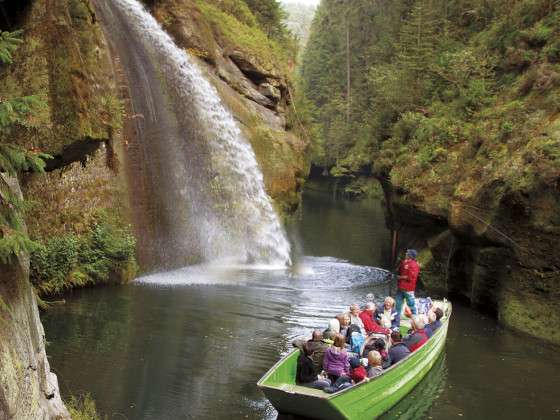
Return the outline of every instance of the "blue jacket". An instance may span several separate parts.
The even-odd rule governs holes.
[[[389,350],[389,357],[391,361],[391,365],[392,365],[398,362],[403,359],[411,353],[408,347],[402,342],[401,342],[394,344]]]
[[[432,323],[425,326],[425,331],[429,338],[430,337],[431,337],[440,326],[442,325],[440,320],[437,320]]]
[[[400,316],[398,312],[397,312],[395,308],[393,308],[391,312],[390,318],[391,320],[391,329],[394,330],[399,330],[400,322]],[[384,305],[380,305],[382,306],[377,306],[376,310],[374,314],[374,318],[379,324],[384,313]]]

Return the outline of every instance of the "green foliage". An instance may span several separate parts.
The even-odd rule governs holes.
[[[11,229],[4,229],[3,235],[0,239],[0,263],[6,264],[10,262],[13,255],[19,255],[23,253],[28,253],[35,249],[36,245],[33,241],[31,241],[27,234],[23,232]]]
[[[18,172],[25,171],[43,172],[45,165],[44,160],[50,158],[49,155],[35,151],[29,151],[17,145],[0,143],[0,261],[7,264],[13,256],[31,252],[35,246],[25,232],[22,216],[26,209],[26,204],[13,193],[11,187],[7,182],[4,174],[14,178]],[[43,106],[43,99],[36,96],[23,97],[8,99],[0,98],[0,134],[5,135],[16,125],[31,125],[30,120],[38,109]],[[22,30],[13,32],[0,32],[0,62],[6,64],[12,64],[12,54],[22,42],[21,38]]]
[[[396,61],[398,66],[414,73],[415,78],[420,79],[427,76],[428,67],[434,60],[438,46],[438,27],[441,26],[432,0],[417,0],[413,5],[404,22],[401,28],[396,46]]]
[[[539,144],[539,148],[545,157],[555,162],[560,167],[560,139],[553,139],[547,138]]]
[[[11,99],[0,98],[0,134],[5,135],[16,125],[20,125],[24,126],[29,125],[29,120],[32,119],[34,112],[38,112],[44,106],[44,98],[37,96],[25,96]],[[0,172],[5,172],[14,177],[18,171],[31,171],[42,172],[45,165],[44,160],[51,157],[42,153],[28,151],[19,146],[11,144],[0,143]],[[4,63],[12,63],[12,54],[15,50],[22,42],[21,37],[22,31],[14,32],[0,32],[0,61]]]
[[[28,96],[24,97],[16,98],[9,100],[8,99],[0,101],[0,129],[4,130],[14,124],[18,124],[25,125],[29,116],[32,112],[33,108],[38,108],[42,105],[43,101],[42,99],[36,96]]]
[[[4,31],[0,31],[0,62],[4,64],[10,64],[13,62],[12,55],[20,44],[22,43],[21,36],[23,32],[20,30],[18,31],[10,32]]]
[[[560,107],[560,2],[556,0],[496,0],[491,2],[482,0],[381,0],[374,3],[367,0],[355,0],[351,2],[322,2],[318,8],[301,66],[301,90],[310,103],[310,119],[317,127],[313,148],[323,151],[313,156],[313,163],[329,168],[332,175],[350,180],[359,174],[380,175],[390,177],[394,184],[418,196],[431,197],[442,206],[446,206],[460,179],[485,177],[503,179],[515,188],[525,188],[533,182],[553,182],[555,159],[550,158],[552,147],[538,133],[555,119]],[[523,155],[527,156],[526,175],[518,176]],[[346,84],[348,77],[352,83],[348,93]]]
[[[102,122],[107,125],[115,129],[122,128],[123,121],[126,113],[123,101],[117,97],[110,94],[101,96],[100,103],[102,111],[99,117]]]
[[[363,197],[373,199],[379,199],[383,197],[383,192],[382,188],[380,184],[377,180],[370,178],[362,177],[358,177],[351,180],[348,184],[344,186],[344,192],[347,196],[352,197]]]
[[[109,222],[107,217],[102,217],[92,225],[90,230],[84,235],[67,234],[63,236],[50,238],[43,244],[38,245],[31,255],[31,279],[42,295],[53,295],[74,287],[84,286],[90,284],[106,283],[113,280],[120,281],[127,281],[133,276],[136,270],[135,256],[135,240],[131,233],[129,228],[120,228],[113,225]]]
[[[0,143],[0,172],[6,172],[11,176],[15,176],[17,172],[26,171],[43,172],[45,165],[44,159],[52,158],[48,154],[35,151],[29,151],[17,145],[4,143]],[[6,135],[16,125],[20,125],[25,126],[29,125],[34,113],[39,111],[44,104],[44,100],[37,96],[26,96],[0,102],[0,134]]]
[[[216,1],[211,1],[214,5],[224,12],[234,17],[242,23],[251,27],[259,25],[255,16],[251,11],[246,3],[242,0],[218,0]]]
[[[287,15],[280,3],[276,0],[244,0],[252,12],[255,16],[261,27],[267,34],[269,36],[275,38],[283,38],[288,36],[289,34],[284,23]]]
[[[38,152],[28,151],[16,145],[0,143],[0,172],[5,172],[12,176],[15,176],[17,172],[24,171],[43,172],[45,167],[45,159],[51,158],[51,156],[43,153]]]
[[[73,396],[67,401],[65,403],[66,407],[67,407],[71,417],[74,420],[99,420],[106,419],[109,417],[105,416],[103,417],[98,414],[95,403],[93,399],[90,394],[86,394],[79,397]]]
[[[229,43],[232,48],[239,48],[249,55],[268,71],[274,71],[278,68],[284,69],[288,60],[292,58],[295,54],[294,47],[286,48],[286,46],[266,34],[259,25],[255,25],[255,22],[246,14],[251,12],[246,7],[242,0],[232,0],[225,2],[196,0],[197,5],[206,18],[217,32]],[[236,10],[244,10],[243,13],[232,11],[234,3],[236,6]]]
[[[298,89],[294,97],[290,96],[290,106],[287,111],[286,118],[287,116],[286,128],[293,131],[298,137],[306,140],[312,147],[311,153],[315,161],[320,161],[325,152],[323,148],[324,144],[320,141],[320,137],[319,133],[320,127],[314,119],[316,112],[314,104],[303,96]]]

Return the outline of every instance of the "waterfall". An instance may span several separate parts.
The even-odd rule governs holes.
[[[185,263],[222,261],[285,266],[290,263],[290,246],[280,221],[265,190],[263,177],[251,146],[229,112],[221,102],[217,91],[210,83],[189,54],[178,47],[147,10],[137,0],[97,0],[96,5],[107,36],[118,56],[127,78],[135,121],[136,138],[140,144],[137,157],[144,163],[138,171],[147,179],[145,188],[149,197],[152,229],[151,244],[162,266],[177,266]]]

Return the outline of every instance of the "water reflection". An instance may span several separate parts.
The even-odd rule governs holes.
[[[420,418],[424,418],[435,400],[439,397],[443,390],[447,379],[447,367],[445,359],[445,354],[442,354],[426,376],[414,389],[411,393],[380,418],[382,420],[397,418],[401,420],[415,420]]]
[[[320,207],[339,206],[340,202],[331,202],[330,194],[306,195],[301,226],[303,250],[348,259],[354,264],[335,258],[305,258],[296,272],[280,270],[258,270],[253,267],[193,267],[142,279],[138,285],[77,291],[67,298],[67,304],[53,308],[43,316],[51,365],[59,376],[63,396],[90,391],[103,412],[111,419],[187,419],[276,418],[277,414],[256,387],[257,380],[288,350],[291,339],[325,325],[327,318],[345,309],[352,302],[364,302],[370,292],[380,298],[387,292],[387,285],[379,284],[382,272],[367,266],[380,263],[374,259],[387,253],[389,244],[360,232],[360,224],[365,223],[363,230],[367,233],[370,225],[384,226],[384,221],[362,218],[363,203],[345,203],[345,211],[331,210],[338,215],[322,219]],[[546,419],[559,417],[560,361],[557,350],[503,329],[493,320],[455,303],[444,357],[414,392],[387,414],[384,418],[483,419]],[[343,231],[332,237],[333,223],[355,231],[347,237]],[[382,249],[375,252],[363,251],[376,246]]]
[[[301,255],[329,256],[344,259],[356,264],[368,265],[386,268],[390,266],[390,255],[391,235],[385,224],[384,210],[381,200],[350,201],[342,199],[335,199],[323,183],[314,183],[305,189],[302,220],[294,229],[300,241]]]
[[[256,381],[289,347],[290,340],[315,328],[326,326],[328,318],[347,308],[348,302],[363,302],[372,291],[380,297],[384,295],[386,271],[365,266],[357,266],[331,258],[307,258],[302,261],[309,268],[306,275],[281,271],[247,269],[236,271],[222,267],[206,270],[200,266],[146,277],[128,287],[96,289],[75,293],[65,306],[51,310],[44,319],[51,343],[48,350],[62,383],[73,392],[86,388],[92,391],[102,411],[111,415],[118,413],[134,419],[148,419],[254,417],[260,418],[274,416],[274,412],[256,387]],[[66,318],[71,318],[71,327],[65,324]]]

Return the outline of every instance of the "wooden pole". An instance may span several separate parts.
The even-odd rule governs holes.
[[[396,262],[397,250],[398,234],[398,230],[393,230],[392,233],[392,243],[391,262],[391,266],[394,267]]]
[[[350,24],[349,19],[350,1],[346,4],[348,4],[346,14],[346,62],[347,84],[347,100],[346,121],[348,125],[350,121],[350,107],[351,95],[350,91],[351,87],[350,64]]]

